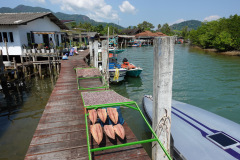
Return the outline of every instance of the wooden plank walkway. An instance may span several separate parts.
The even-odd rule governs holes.
[[[73,68],[78,67],[85,68],[89,66],[82,60],[90,52],[87,50],[82,52],[77,56],[69,57],[70,60],[62,61],[60,74],[56,84],[43,113],[26,154],[25,160],[34,160],[38,159],[49,160],[61,159],[66,160],[83,160],[88,159],[86,133],[83,102],[81,96],[81,91],[79,91],[76,79],[76,74]],[[150,159],[146,152],[141,145],[135,145],[126,147],[96,152],[92,154],[92,159],[115,159]],[[110,145],[113,143],[122,143],[138,141],[125,121],[124,127],[126,132],[127,138],[125,141],[110,142],[108,138],[104,134],[104,139],[102,145]],[[91,137],[91,147],[94,148],[99,147]],[[83,86],[89,87],[90,82],[88,83],[82,83]],[[105,89],[97,89],[101,91]]]

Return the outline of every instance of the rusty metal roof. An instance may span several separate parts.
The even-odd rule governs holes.
[[[145,31],[143,32],[142,32],[138,34],[135,35],[135,37],[155,37],[164,36],[168,36],[166,35],[161,32],[152,33],[151,31]]]

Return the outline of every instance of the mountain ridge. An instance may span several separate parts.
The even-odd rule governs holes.
[[[192,30],[192,29],[196,30],[197,28],[201,26],[202,22],[197,20],[186,20],[188,21],[179,22],[181,23],[174,24],[170,26],[172,30],[181,30],[186,26],[188,26],[188,30]]]
[[[18,6],[14,8],[6,7],[1,7],[0,9],[0,13],[13,13],[30,12],[52,12],[55,16],[61,20],[73,20],[78,24],[79,22],[84,23],[86,22],[96,26],[101,24],[102,25],[105,27],[107,24],[112,25],[119,28],[119,29],[123,29],[124,27],[121,26],[114,23],[100,22],[96,22],[95,20],[91,19],[87,16],[79,14],[68,14],[60,12],[53,12],[49,9],[44,8],[40,7],[35,7],[22,5],[18,5]]]

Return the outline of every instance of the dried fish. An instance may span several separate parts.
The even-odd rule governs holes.
[[[107,118],[107,114],[106,109],[98,109],[97,112],[98,116],[101,120],[104,124],[105,123]]]
[[[107,136],[111,138],[111,139],[115,139],[115,134],[114,130],[113,125],[104,125],[104,130]]]
[[[94,109],[90,110],[89,111],[89,118],[93,124],[95,124],[97,120],[97,111]]]
[[[115,125],[113,126],[114,128],[115,133],[122,139],[126,138],[125,137],[125,131],[122,125],[120,124]]]
[[[117,125],[118,119],[118,115],[117,108],[107,108],[107,111],[108,115],[115,125],[116,123]]]
[[[99,145],[101,142],[103,138],[103,131],[101,125],[99,123],[95,123],[97,124],[90,125],[90,131],[94,139],[97,143]]]

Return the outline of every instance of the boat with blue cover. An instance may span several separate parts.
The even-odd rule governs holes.
[[[116,62],[110,62],[109,65],[109,72],[110,82],[118,82],[123,81],[126,74],[126,72],[127,70],[123,68],[121,68],[121,65]]]
[[[184,103],[178,101],[172,100],[171,126],[171,132],[173,140],[175,153],[178,153],[179,159],[200,160],[233,160],[240,159],[240,125],[234,122],[224,118],[215,114],[194,106]],[[153,100],[151,96],[145,95],[143,98],[143,108],[150,122],[152,122],[153,110]]]

